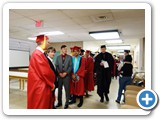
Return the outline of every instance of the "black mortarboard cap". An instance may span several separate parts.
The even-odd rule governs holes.
[[[131,51],[129,50],[124,50],[124,52],[129,53]]]

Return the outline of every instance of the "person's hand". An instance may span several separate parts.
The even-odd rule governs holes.
[[[63,76],[64,78],[67,74],[65,71],[63,74]]]
[[[72,78],[73,79],[77,78],[76,77],[73,73]]]
[[[104,64],[102,63],[100,63],[100,66],[104,66]]]
[[[50,90],[53,91],[54,91],[55,87],[55,85],[52,86],[54,87]]]
[[[59,73],[59,76],[63,78],[63,74],[61,73]]]

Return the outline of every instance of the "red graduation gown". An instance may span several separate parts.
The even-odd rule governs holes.
[[[116,61],[114,60],[113,68],[112,73],[112,77],[116,76]]]
[[[91,91],[94,90],[94,78],[93,74],[94,68],[94,62],[92,57],[91,56],[85,59],[86,60],[85,69],[85,77],[84,81],[85,85],[85,90]]]
[[[33,53],[31,57],[30,62],[28,74],[28,78],[27,93],[27,108],[30,109],[51,109],[53,105],[52,98],[52,93],[51,89],[54,88],[55,75],[51,68],[50,67],[47,59],[44,54],[40,51],[36,49]]]
[[[77,72],[75,73],[79,76],[79,80],[76,82],[75,82],[72,80],[71,79],[70,86],[70,94],[78,96],[83,96],[85,91],[84,88],[84,83],[85,69],[85,58],[82,57],[81,59],[81,63],[79,68]],[[71,75],[73,74],[72,72]]]

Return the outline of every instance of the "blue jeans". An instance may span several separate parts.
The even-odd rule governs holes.
[[[125,90],[126,86],[127,85],[131,84],[132,80],[131,81],[131,77],[120,77],[119,80],[119,88],[117,100],[120,102],[123,89],[124,90]]]

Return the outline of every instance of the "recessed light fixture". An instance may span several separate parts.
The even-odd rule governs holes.
[[[108,30],[106,31],[101,31],[89,32],[90,36],[91,36],[96,39],[119,39],[120,38],[118,30]]]
[[[119,50],[116,52],[120,53],[124,53],[124,50]]]
[[[42,35],[41,34],[49,36],[56,35],[60,35],[65,34],[63,32],[59,31],[51,31],[49,32],[42,32],[38,34]]]
[[[131,46],[130,48],[130,45],[118,45],[114,46],[107,46],[108,49],[115,50],[130,50]]]
[[[38,34],[34,36],[41,35],[51,36],[54,35],[52,36],[57,35],[63,35],[64,33],[60,31],[52,31],[48,32],[41,32]],[[36,37],[28,37],[29,40],[36,40]]]
[[[110,44],[111,43],[120,43],[124,42],[120,39],[115,39],[111,40],[106,40],[105,42]]]

